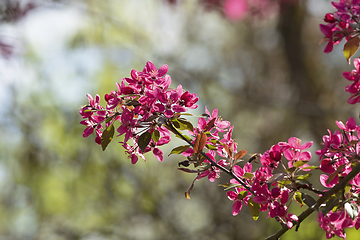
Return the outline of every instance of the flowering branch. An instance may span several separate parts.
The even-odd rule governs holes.
[[[247,184],[243,182],[240,178],[231,171],[224,167],[220,165],[214,161],[207,155],[202,151],[200,151],[200,154],[209,161],[211,162],[211,165],[218,168],[232,177],[237,181],[247,190],[253,194],[255,194],[254,193]],[[185,141],[192,147],[194,147],[194,144],[191,142],[180,133],[173,125],[170,121],[168,121],[167,126],[177,135]]]
[[[337,184],[318,199],[315,204],[307,209],[299,215],[297,225],[295,231],[297,231],[299,227],[301,222],[304,220],[315,211],[324,203],[334,194],[344,189],[348,182],[355,178],[356,176],[360,171],[360,164],[357,164],[350,173],[346,176]],[[277,240],[285,233],[290,229],[287,225],[283,225],[282,229],[280,230],[276,233],[266,238],[265,240]]]
[[[197,175],[185,193],[187,199],[196,181],[206,177],[212,182],[224,172],[232,177],[229,183],[221,184],[225,189],[228,199],[234,202],[232,206],[232,215],[237,215],[245,204],[256,221],[261,211],[268,211],[268,217],[274,218],[282,225],[282,229],[266,239],[271,240],[277,239],[294,226],[298,229],[302,221],[315,211],[319,211],[317,222],[326,233],[326,237],[330,238],[336,235],[345,239],[346,235],[344,229],[352,227],[360,229],[360,173],[360,127],[351,116],[345,124],[340,121],[335,122],[340,129],[323,136],[323,149],[315,151],[320,161],[320,167],[308,165],[312,156],[308,149],[312,146],[312,142],[303,143],[297,137],[290,137],[287,142],[279,142],[263,153],[252,156],[242,168],[238,164],[246,154],[246,150],[237,151],[237,144],[232,137],[233,126],[227,121],[221,119],[216,108],[210,113],[205,106],[205,112],[199,119],[196,127],[182,116],[189,115],[188,110],[197,108],[198,95],[183,90],[181,84],[175,89],[170,89],[171,77],[167,74],[168,66],[164,65],[158,69],[149,60],[142,71],[131,70],[131,78],[123,78],[117,85],[117,90],[105,95],[106,107],[100,106],[100,96],[87,95],[89,103],[79,111],[83,119],[80,123],[86,126],[82,137],[87,137],[95,132],[96,136],[95,141],[105,150],[113,138],[115,131],[114,123],[119,122],[120,126],[115,130],[125,138],[121,143],[133,164],[137,162],[139,157],[145,160],[144,154],[152,152],[158,161],[163,161],[163,152],[158,148],[171,141],[171,132],[185,141],[187,145],[175,147],[170,153],[183,155],[187,159],[179,163],[179,170]],[[328,25],[320,25],[321,30],[329,42],[325,49],[326,54],[331,52],[334,44],[338,44],[344,38],[347,42],[344,47],[344,55],[347,61],[356,53],[360,42],[360,0],[340,0],[339,4],[331,2],[338,12],[324,16]],[[346,91],[352,94],[347,103],[354,104],[360,101],[360,58],[354,60],[355,70],[343,73],[344,77],[353,83],[346,87]],[[316,169],[321,170],[320,183],[329,190],[322,191],[313,188],[310,181],[311,171]],[[297,216],[287,210],[293,201],[302,206],[306,204],[309,208]],[[303,188],[309,190],[320,196],[317,200],[302,191]],[[187,130],[189,135],[182,134],[181,130]],[[196,169],[189,169],[191,165]],[[257,163],[258,168],[253,167]]]

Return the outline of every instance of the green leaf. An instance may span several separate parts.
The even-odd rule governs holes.
[[[179,124],[179,127],[177,127],[178,129],[183,130],[189,130],[193,132],[193,127],[192,123],[186,120],[181,118],[177,118],[176,120]]]
[[[114,114],[113,116],[109,117],[105,120],[105,123],[109,123],[115,116]]]
[[[244,173],[243,178],[250,180],[254,177],[254,174],[253,173],[245,172],[245,175]]]
[[[172,149],[169,155],[168,156],[172,155],[173,154],[180,154],[186,151],[190,146],[191,145],[185,145],[177,147],[173,149]]]
[[[242,200],[243,199],[249,194],[248,191],[242,191],[238,193],[237,199]]]
[[[292,167],[285,170],[289,173],[290,173],[294,172],[296,169],[296,167]]]
[[[105,150],[108,145],[112,140],[114,135],[114,127],[112,123],[111,125],[110,125],[104,130],[102,135],[101,138],[101,142],[102,150],[105,151]]]
[[[175,127],[181,130],[180,127],[180,123],[176,120],[178,119],[173,119],[172,122],[174,126]]]
[[[205,145],[207,149],[208,148],[210,150],[217,150],[217,147],[214,146],[210,144],[207,144]]]
[[[148,145],[151,139],[151,134],[148,132],[144,132],[143,134],[139,136],[138,141],[138,145],[141,151],[144,153],[146,148]]]
[[[230,184],[226,189],[225,187],[224,191],[230,190],[232,188],[239,187],[243,186],[241,184],[237,184],[233,183],[235,184]]]
[[[311,177],[312,174],[310,172],[309,174],[297,176],[297,180],[306,180]]]
[[[278,181],[278,184],[281,186],[279,187],[283,187],[287,185],[292,184],[292,181],[290,180],[280,180],[282,181]]]
[[[224,184],[220,184],[217,186],[221,186],[226,188],[230,186],[231,183],[226,183]]]
[[[306,167],[302,168],[302,170],[311,169],[311,170],[318,169],[320,168],[317,166],[308,166],[310,167]]]
[[[249,200],[247,205],[254,220],[256,221],[258,219],[259,215],[260,204],[253,201],[252,198]]]
[[[359,47],[360,40],[359,37],[354,37],[350,39],[345,43],[343,51],[344,53],[344,55],[348,63],[350,64],[350,58],[355,54]]]
[[[160,132],[159,131],[155,129],[152,134],[152,138],[154,142],[158,142],[160,138]]]
[[[298,167],[297,168],[302,166],[306,164],[307,163],[309,162],[307,161],[296,161],[293,165],[294,167]]]
[[[298,191],[297,190],[294,194],[293,198],[294,196],[294,198],[299,204],[304,205],[305,204],[302,199],[302,193]]]
[[[192,142],[193,141],[192,138],[186,135],[184,135],[182,136],[188,140],[188,141]],[[183,140],[182,137],[178,136],[180,135],[174,135],[177,137]]]

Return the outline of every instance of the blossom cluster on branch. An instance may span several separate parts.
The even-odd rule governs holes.
[[[205,178],[212,182],[224,172],[232,177],[229,183],[221,184],[227,192],[228,199],[233,201],[232,214],[237,215],[245,205],[249,209],[253,219],[257,220],[260,212],[268,212],[268,217],[274,218],[282,225],[282,230],[267,239],[275,239],[294,226],[298,229],[302,220],[314,211],[318,212],[318,223],[326,233],[326,237],[330,238],[336,235],[345,239],[346,235],[344,230],[351,227],[360,228],[359,206],[360,180],[359,168],[360,136],[360,128],[352,116],[345,124],[340,121],[335,121],[339,129],[333,132],[328,129],[328,134],[323,137],[323,148],[316,151],[320,162],[319,166],[308,165],[312,155],[308,150],[312,145],[312,141],[303,143],[299,138],[290,137],[287,142],[280,142],[272,146],[262,154],[254,154],[246,159],[247,154],[246,150],[240,150],[232,137],[234,129],[230,122],[223,120],[216,109],[211,112],[206,108],[202,116],[194,116],[187,111],[197,108],[198,95],[184,90],[181,85],[171,89],[171,77],[167,74],[168,66],[164,65],[158,69],[149,60],[142,71],[132,70],[129,78],[123,78],[117,85],[117,90],[105,95],[106,106],[100,106],[100,96],[87,95],[89,103],[81,108],[80,114],[84,120],[80,123],[86,126],[83,137],[96,133],[95,141],[105,150],[115,135],[115,123],[118,136],[123,136],[121,143],[133,164],[137,162],[139,157],[145,160],[145,154],[151,152],[160,162],[165,157],[159,147],[171,142],[171,133],[187,143],[171,150],[170,154],[180,154],[184,159],[178,163],[178,169],[196,176],[185,193],[186,198],[190,198],[190,193],[196,181]],[[325,48],[326,53],[332,52],[334,45],[345,39],[344,54],[348,62],[356,52],[360,43],[359,32],[360,0],[340,0],[340,2],[331,2],[337,11],[326,15],[324,19],[327,24],[320,24],[320,28],[329,42]],[[343,73],[344,77],[353,83],[346,87],[346,91],[352,94],[348,101],[351,105],[360,101],[360,58],[356,58],[354,62],[355,70]],[[301,206],[307,205],[309,211],[297,216],[289,211],[289,205],[297,202]],[[321,171],[320,182],[325,190],[315,189],[309,179],[314,171]],[[195,127],[186,117],[190,116],[199,118]]]

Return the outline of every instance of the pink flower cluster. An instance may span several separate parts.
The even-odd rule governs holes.
[[[324,192],[314,189],[308,179],[312,175],[307,172],[317,168],[308,164],[312,154],[307,150],[312,146],[312,142],[302,143],[300,139],[293,137],[289,138],[287,142],[280,142],[258,156],[259,161],[251,159],[242,168],[238,164],[246,154],[245,150],[238,151],[238,147],[232,136],[234,127],[227,121],[222,120],[216,109],[211,112],[205,107],[205,112],[195,127],[182,116],[191,115],[187,113],[188,109],[197,108],[198,96],[183,90],[181,84],[175,89],[170,88],[171,80],[170,76],[166,75],[168,68],[166,64],[158,70],[152,62],[148,62],[142,72],[131,70],[131,78],[124,78],[117,85],[117,90],[105,95],[106,106],[100,106],[100,96],[87,95],[89,103],[80,110],[80,114],[84,120],[79,123],[86,126],[82,137],[87,137],[95,132],[96,136],[95,142],[101,145],[104,150],[112,140],[115,130],[114,123],[120,124],[116,130],[119,136],[123,136],[121,143],[133,164],[137,162],[139,157],[145,159],[144,154],[150,152],[161,162],[164,154],[159,147],[171,142],[171,132],[189,143],[173,149],[170,154],[181,154],[187,158],[179,163],[179,170],[197,174],[185,195],[187,199],[195,181],[206,177],[212,182],[219,178],[221,172],[225,172],[233,177],[229,183],[222,186],[226,187],[228,199],[233,200],[232,215],[237,215],[245,204],[249,208],[253,218],[257,219],[259,212],[268,210],[268,217],[274,218],[284,226],[291,228],[298,221],[298,217],[287,210],[293,199],[301,205],[307,204],[310,208],[317,202],[308,195],[302,192],[303,188],[322,196]],[[341,131],[330,132],[323,137],[324,148],[315,152],[320,156],[321,163],[319,168],[323,173],[320,178],[322,185],[327,188],[332,188],[351,172],[354,166],[358,163],[360,148],[360,126],[356,125],[354,118],[350,118],[346,123],[336,122]],[[318,223],[327,233],[327,238],[335,235],[346,238],[344,229],[350,227],[360,228],[358,197],[360,190],[360,173],[349,182],[339,201],[328,210],[329,201],[325,203],[325,210],[319,213]],[[358,72],[359,60],[356,60],[356,70],[343,74],[347,79],[356,82],[360,79]],[[188,135],[181,134],[181,130],[188,130]],[[252,162],[260,165],[253,170]]]
[[[333,212],[332,210],[324,216],[323,212],[319,212],[317,221],[322,229],[326,231],[326,235],[327,239],[329,239],[335,236],[335,235],[344,239],[346,239],[346,234],[344,230],[346,228],[350,228],[354,227],[357,231],[360,227],[360,218],[356,218],[356,220],[353,220],[349,215],[349,214],[344,211],[339,211]],[[351,207],[351,203],[347,203],[347,205]],[[356,215],[358,215],[358,211]]]
[[[320,24],[320,29],[325,37],[322,39],[328,41],[328,43],[324,50],[325,53],[330,53],[333,49],[333,45],[340,43],[343,38],[346,38],[346,41],[350,40],[355,35],[359,33],[359,26],[358,28],[360,9],[360,0],[340,0],[340,2],[332,2],[333,7],[337,10],[335,13],[329,13],[325,15],[324,20],[328,24]]]
[[[87,126],[83,133],[83,137],[87,137],[95,131],[96,135],[95,142],[102,145],[104,150],[108,143],[112,140],[113,134],[111,134],[114,123],[118,121],[120,125],[117,129],[119,136],[124,134],[123,146],[131,159],[132,164],[136,164],[139,156],[145,160],[144,153],[152,151],[159,161],[163,161],[163,153],[158,147],[167,143],[172,139],[169,130],[163,125],[176,115],[197,107],[196,103],[198,99],[197,95],[188,92],[184,92],[181,85],[174,89],[170,89],[171,79],[169,75],[166,75],[169,66],[165,65],[157,69],[153,63],[149,61],[141,72],[134,70],[131,71],[131,77],[122,79],[121,83],[117,83],[117,90],[105,95],[106,107],[100,106],[100,98],[97,94],[94,100],[88,93],[89,104],[83,107],[80,111],[81,116],[85,119],[80,123]],[[133,144],[127,143],[131,139]]]
[[[360,101],[360,58],[356,58],[355,60],[354,58],[354,63],[355,69],[350,72],[343,72],[343,76],[348,80],[353,82],[353,83],[347,86],[346,85],[345,91],[350,93],[351,95],[352,96],[348,99],[348,103],[350,104],[354,104]]]
[[[252,164],[246,163],[243,169],[239,166],[234,166],[234,173],[245,182],[250,185],[254,196],[250,197],[252,193],[240,186],[236,186],[234,191],[228,191],[227,195],[230,200],[235,201],[232,208],[233,215],[237,215],[242,208],[243,203],[248,206],[250,199],[252,204],[258,204],[259,211],[265,211],[269,210],[268,217],[274,218],[291,228],[298,219],[296,215],[289,213],[287,204],[291,199],[290,197],[300,190],[301,186],[299,180],[303,181],[307,179],[307,175],[301,175],[300,172],[310,170],[309,166],[307,163],[311,157],[311,153],[306,150],[312,146],[312,141],[301,145],[301,140],[292,136],[287,142],[280,142],[272,147],[263,154],[260,155],[260,162],[261,166],[252,173]],[[238,184],[237,180],[233,179],[229,182],[233,184]],[[288,164],[283,164],[283,160]]]
[[[320,156],[321,163],[319,167],[321,171],[325,173],[320,176],[320,182],[324,187],[331,188],[335,186],[342,179],[350,173],[359,160],[360,144],[360,126],[357,126],[354,118],[350,117],[346,124],[336,120],[337,125],[341,131],[337,130],[332,133],[329,129],[329,135],[323,136],[323,142],[324,148],[315,152]],[[345,239],[346,235],[344,231],[345,228],[356,227],[357,230],[360,226],[360,223],[358,203],[358,195],[360,192],[360,174],[358,174],[346,185],[348,186],[341,197],[341,202],[338,206],[335,212],[331,211],[326,214],[320,211],[318,221],[320,225],[327,233],[327,237],[330,238],[336,235]]]
[[[343,131],[336,130],[333,133],[328,129],[329,135],[323,136],[323,142],[324,148],[315,152],[320,156],[321,163],[319,167],[321,171],[325,173],[320,176],[320,181],[324,187],[330,188],[334,186],[338,183],[340,179],[344,177],[351,171],[353,166],[352,163],[357,163],[360,149],[360,127],[356,125],[356,123],[353,117],[350,117],[348,121],[344,124],[340,121],[336,121],[337,126]],[[356,186],[358,181],[360,184],[360,179],[354,179],[355,180],[349,183]]]

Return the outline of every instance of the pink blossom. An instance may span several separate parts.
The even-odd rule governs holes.
[[[248,4],[246,0],[226,0],[224,4],[224,6],[225,16],[229,19],[233,21],[238,21],[244,18],[246,14],[248,11]]]

